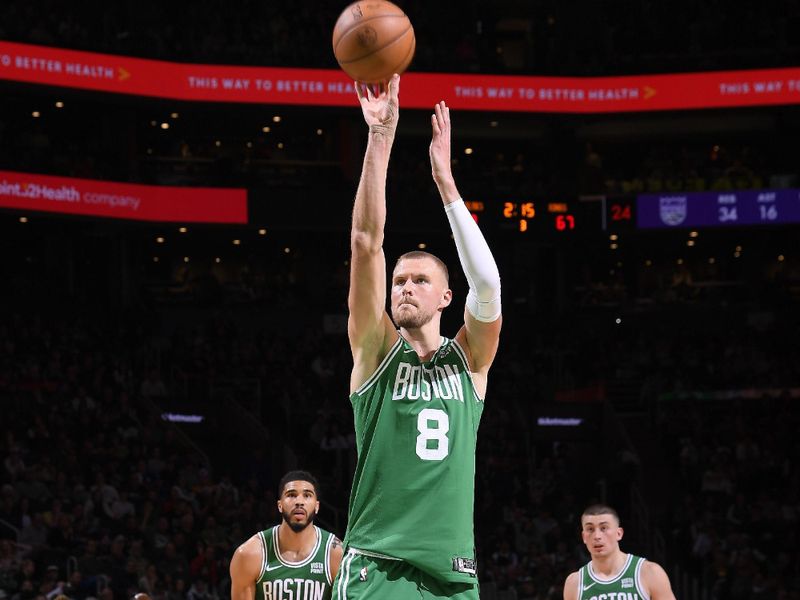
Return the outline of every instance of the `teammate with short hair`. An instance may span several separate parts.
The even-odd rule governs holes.
[[[646,559],[622,552],[618,544],[624,535],[617,512],[609,506],[602,504],[596,504],[587,508],[581,516],[582,538],[591,556],[591,561],[577,571],[570,574],[565,581],[563,594],[564,600],[656,600],[675,600],[668,576],[661,566]]]
[[[282,479],[279,485],[278,509],[282,516],[282,522],[278,525],[257,533],[237,548],[230,563],[231,587],[231,600],[282,600],[287,597],[296,600],[328,600],[331,596],[331,585],[338,571],[343,555],[342,545],[339,539],[333,534],[312,524],[319,511],[318,482],[310,473],[303,471],[290,471]]]
[[[356,84],[362,111],[370,132],[352,217],[348,334],[354,362],[350,384],[350,399],[354,412],[358,457],[351,494],[345,558],[335,585],[334,599],[378,598],[382,600],[446,598],[472,600],[479,598],[473,524],[475,449],[489,370],[497,351],[501,326],[500,278],[492,253],[457,190],[451,170],[450,112],[443,101],[436,105],[431,119],[432,137],[429,151],[433,174],[469,286],[463,325],[452,340],[440,334],[441,313],[452,301],[446,265],[432,254],[414,251],[401,256],[393,268],[390,285],[391,319],[386,310],[387,274],[383,246],[386,211],[385,186],[390,154],[398,120],[399,75],[377,94]]]

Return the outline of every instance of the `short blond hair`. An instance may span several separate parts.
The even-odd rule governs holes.
[[[398,264],[405,259],[420,259],[424,258],[431,259],[441,270],[445,278],[445,283],[449,286],[449,271],[444,261],[432,254],[421,250],[416,250],[405,253],[399,257],[395,263],[394,269],[396,269]]]

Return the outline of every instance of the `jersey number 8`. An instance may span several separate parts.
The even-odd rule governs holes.
[[[416,453],[422,460],[435,461],[441,461],[449,454],[449,441],[446,434],[449,432],[449,418],[447,413],[440,409],[429,409],[424,409],[418,414],[417,425],[419,433],[416,439]],[[436,440],[436,446],[432,448],[428,448],[428,441]],[[434,422],[438,425],[433,428],[429,427],[429,422]]]

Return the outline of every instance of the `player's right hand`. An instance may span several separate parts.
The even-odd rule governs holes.
[[[370,126],[377,125],[385,128],[394,134],[399,117],[399,92],[400,78],[399,74],[394,74],[387,84],[381,83],[377,90],[373,90],[371,85],[358,82],[355,82],[355,87],[366,123]]]

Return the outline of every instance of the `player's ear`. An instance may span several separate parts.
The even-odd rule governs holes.
[[[442,295],[442,299],[440,303],[440,308],[444,308],[450,305],[452,301],[452,289],[446,289]]]
[[[622,527],[618,527],[616,537],[617,541],[619,541],[622,539],[624,532],[623,528]]]

